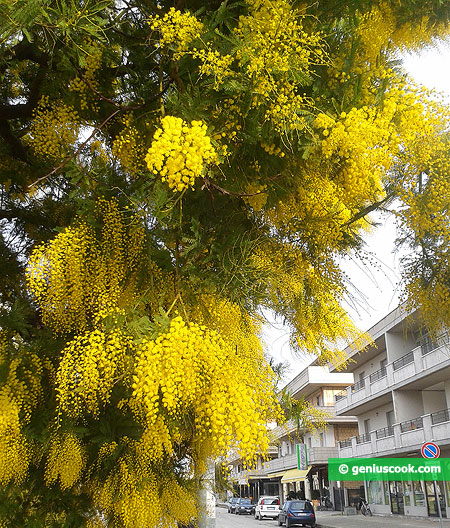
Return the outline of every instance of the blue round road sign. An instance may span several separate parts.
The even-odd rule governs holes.
[[[431,442],[426,442],[426,443],[422,445],[421,452],[422,456],[425,458],[430,459],[434,459],[439,457],[440,455],[440,450],[438,446],[435,443]]]

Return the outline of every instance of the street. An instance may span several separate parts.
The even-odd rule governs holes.
[[[410,518],[402,516],[385,516],[363,517],[362,515],[352,516],[342,516],[335,512],[321,512],[316,512],[317,518],[317,528],[378,528],[382,526],[386,528],[439,528],[439,519],[435,518]],[[227,509],[220,507],[216,507],[216,528],[260,528],[263,524],[267,528],[278,528],[277,521],[268,519],[260,520],[255,520],[253,516],[246,515],[240,516],[227,513]],[[450,528],[450,520],[446,519],[443,522],[443,527]]]
[[[267,519],[261,520],[256,520],[253,515],[239,515],[229,514],[225,508],[217,507],[216,510],[216,528],[250,528],[259,527],[264,525],[267,528],[274,528],[278,526],[276,520]]]

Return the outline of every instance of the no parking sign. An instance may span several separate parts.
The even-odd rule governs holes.
[[[434,459],[439,457],[440,455],[440,449],[435,443],[431,442],[427,442],[422,445],[421,449],[421,453],[424,458],[429,459]]]

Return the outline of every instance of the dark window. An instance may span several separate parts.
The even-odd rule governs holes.
[[[290,510],[297,511],[303,510],[312,511],[312,507],[310,503],[305,501],[292,501],[290,504]]]
[[[278,505],[280,504],[279,499],[263,499],[261,503],[261,504],[270,505]]]

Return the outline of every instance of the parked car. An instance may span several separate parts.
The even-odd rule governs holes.
[[[265,517],[269,517],[275,519],[278,517],[280,510],[280,499],[275,496],[261,496],[258,502],[255,507],[255,514],[254,512],[255,519],[262,519]]]
[[[314,508],[311,502],[307,500],[289,500],[284,503],[278,517],[278,525],[280,526],[285,523],[287,528],[291,526],[296,525],[315,527],[316,525],[316,520]]]
[[[235,514],[239,515],[244,514],[253,514],[254,512],[255,506],[256,505],[252,504],[251,499],[247,498],[239,498],[236,503],[235,506]]]
[[[230,497],[227,502],[227,509],[228,513],[234,513],[235,511],[235,506],[238,500],[238,497]]]

